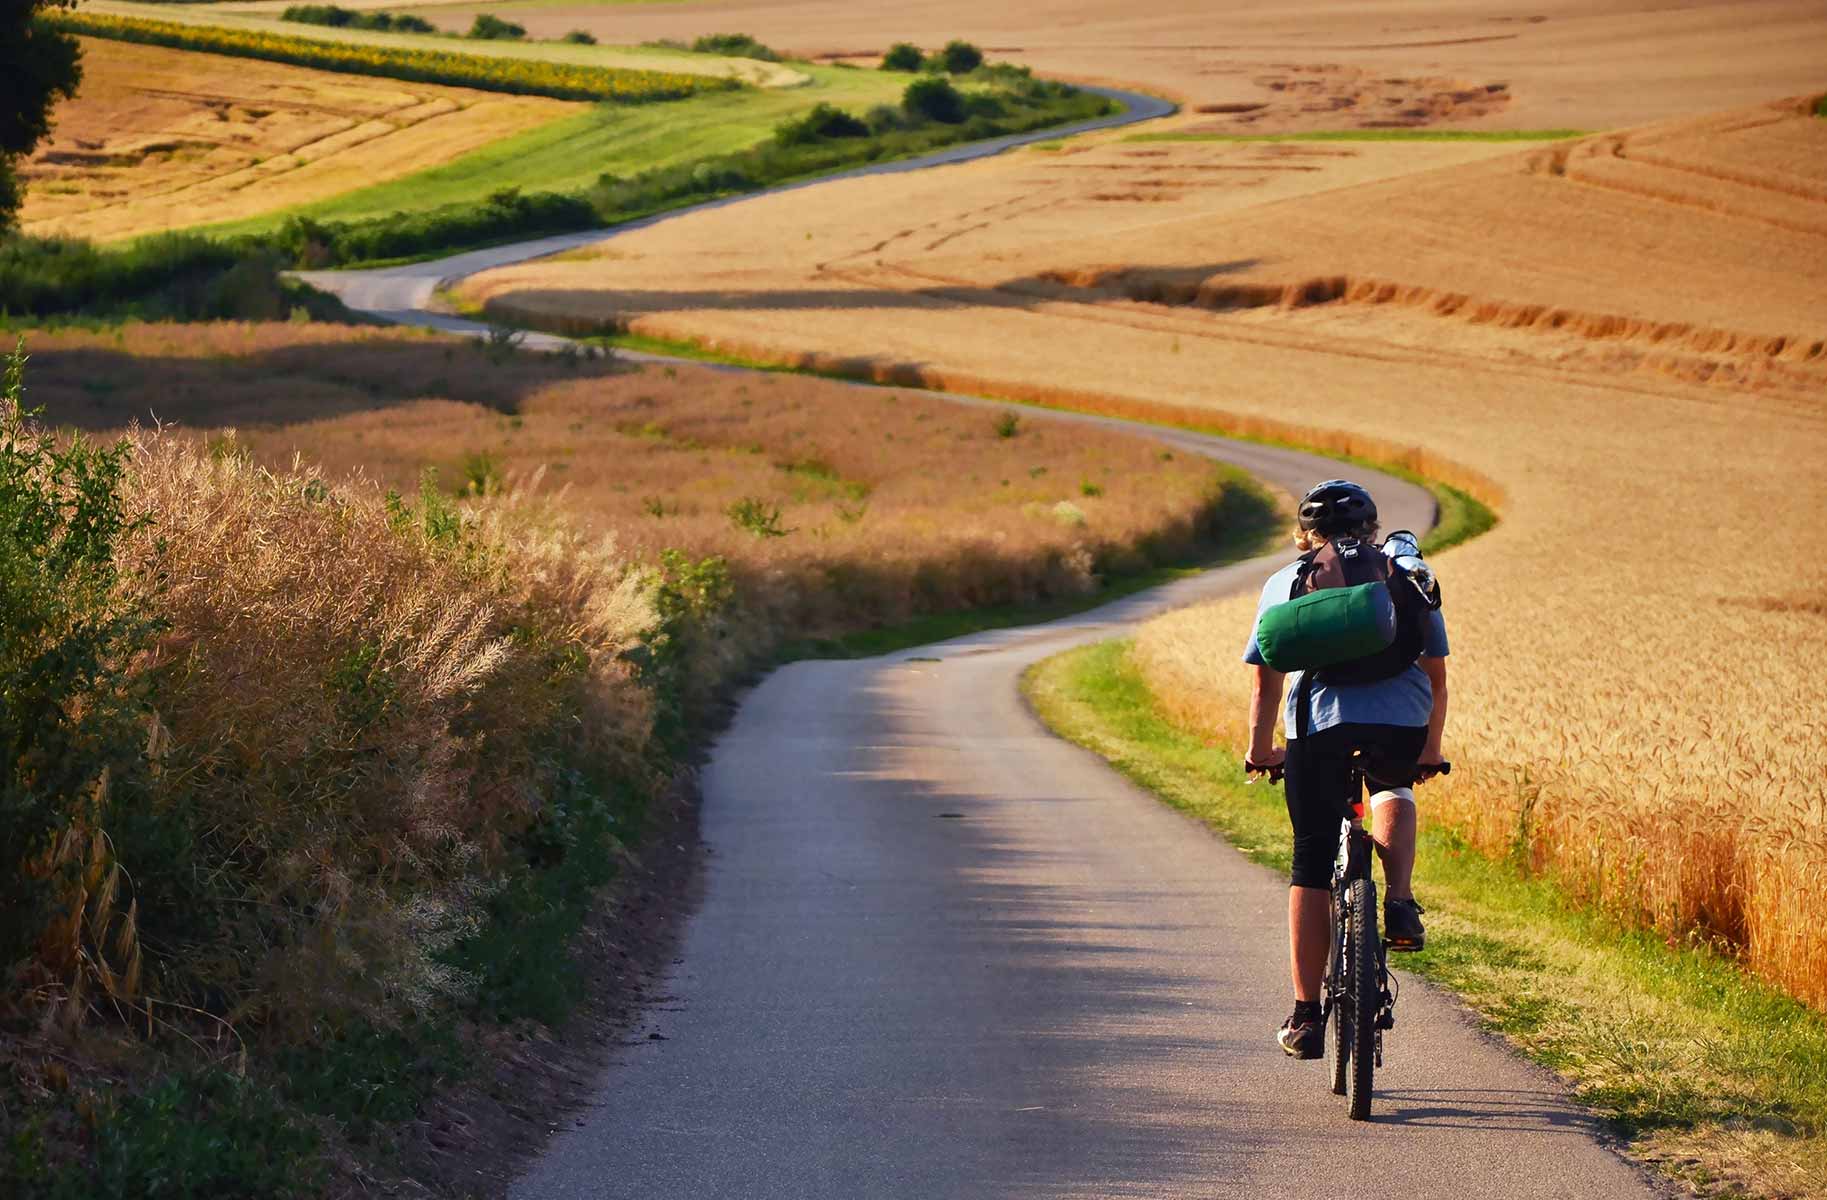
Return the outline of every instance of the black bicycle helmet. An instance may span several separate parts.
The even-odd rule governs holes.
[[[1347,480],[1336,479],[1323,482],[1313,487],[1302,497],[1298,510],[1299,529],[1315,531],[1327,537],[1354,532],[1377,521],[1378,515],[1376,506],[1368,491],[1360,485]]]

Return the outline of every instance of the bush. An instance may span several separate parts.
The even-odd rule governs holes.
[[[728,56],[743,57],[772,62],[780,61],[780,55],[748,34],[735,33],[705,35],[695,40],[691,46],[692,51]]]
[[[910,43],[902,42],[893,45],[884,55],[880,66],[881,70],[904,72],[918,72],[924,64],[924,54],[918,47]]]
[[[502,19],[488,13],[481,13],[476,16],[466,36],[473,39],[492,40],[514,40],[523,39],[526,34],[525,27]]]
[[[117,789],[128,788],[145,738],[142,701],[130,672],[133,657],[147,646],[157,626],[131,601],[119,561],[120,546],[135,528],[124,493],[130,453],[126,442],[100,449],[78,438],[63,446],[32,423],[23,407],[25,355],[20,347],[7,358],[0,400],[0,649],[0,906],[8,916],[0,926],[0,978],[33,949],[76,957],[78,946],[42,944],[56,872],[70,864],[62,839],[75,823],[93,829],[115,772]],[[59,982],[69,983],[73,961],[51,963]]]
[[[822,101],[800,118],[783,122],[776,127],[774,137],[777,142],[786,145],[801,145],[829,138],[867,137],[871,131],[869,125],[847,112]]]
[[[435,27],[422,18],[409,15],[394,15],[382,11],[366,12],[346,8],[336,5],[312,5],[290,5],[281,15],[281,20],[323,26],[381,31],[427,33],[435,32]]]
[[[940,55],[945,71],[953,75],[968,74],[983,65],[983,56],[980,50],[972,44],[959,40],[953,40],[946,45]]]
[[[591,45],[597,44],[598,39],[592,34],[583,30],[572,30],[564,35],[561,40],[566,43],[572,44]]]
[[[943,78],[922,78],[909,84],[903,94],[903,107],[912,115],[946,124],[960,124],[967,116],[963,95]]]

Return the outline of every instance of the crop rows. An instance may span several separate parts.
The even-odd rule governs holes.
[[[600,67],[413,48],[340,43],[257,31],[189,25],[162,20],[55,11],[43,18],[65,31],[82,35],[273,61],[319,69],[570,100],[633,103],[678,99],[703,91],[724,90],[738,86],[734,81],[677,73]]]

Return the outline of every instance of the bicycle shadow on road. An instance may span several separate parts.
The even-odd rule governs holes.
[[[1589,1138],[1604,1135],[1602,1122],[1569,1107],[1565,1095],[1546,1090],[1438,1088],[1403,1089],[1378,1089],[1371,1121],[1380,1124],[1469,1129],[1484,1131],[1569,1132]]]

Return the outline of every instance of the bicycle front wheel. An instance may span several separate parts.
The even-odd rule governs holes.
[[[1352,1027],[1348,1095],[1349,1117],[1354,1120],[1369,1119],[1375,1062],[1376,1021],[1380,995],[1379,951],[1375,885],[1368,879],[1355,879],[1350,884],[1346,943],[1347,991],[1345,1009],[1349,1011]]]

